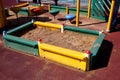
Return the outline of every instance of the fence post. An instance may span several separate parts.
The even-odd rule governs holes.
[[[69,14],[69,9],[67,5],[66,8],[66,15]]]
[[[77,8],[76,15],[76,26],[79,26],[79,20],[80,8],[80,0],[77,0],[77,6],[76,10]]]
[[[92,0],[89,0],[88,5],[88,9],[87,18],[90,18],[91,12],[91,4]]]
[[[110,28],[111,26],[113,14],[115,6],[115,0],[112,0],[112,1],[111,5],[112,3],[109,16],[107,27],[106,31],[109,32],[110,32]]]
[[[49,13],[51,9],[51,5],[49,4],[48,4],[48,9]]]

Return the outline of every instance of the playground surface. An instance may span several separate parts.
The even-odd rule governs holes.
[[[16,27],[22,24],[32,20],[33,19],[37,20],[35,21],[49,22],[53,23],[62,24],[70,26],[75,26],[76,24],[76,22],[74,18],[71,23],[65,19],[65,12],[61,12],[57,15],[55,16],[55,20],[53,20],[53,16],[48,12],[43,13],[42,15],[38,15],[38,18],[34,16],[30,16],[28,17],[22,14],[19,15],[19,21],[17,24],[16,16],[12,16],[14,15],[14,13],[10,11],[10,15],[12,15],[7,18],[9,20],[7,25],[11,26],[12,29],[15,25]],[[88,15],[85,14],[84,16],[84,14],[80,16],[79,21],[79,26],[77,27],[89,29],[91,30],[104,31],[106,30],[107,22],[93,18],[89,18],[85,17]],[[14,23],[14,25],[11,24]]]
[[[68,68],[58,64],[52,62],[48,62],[47,60],[40,59],[40,58],[24,54],[25,53],[18,52],[5,48],[2,41],[2,35],[0,34],[0,70],[0,76],[1,80],[62,80],[60,79],[65,80],[99,80],[97,79],[104,80],[119,80],[120,78],[119,74],[120,68],[119,60],[120,54],[119,55],[120,49],[120,42],[119,44],[120,38],[118,38],[118,35],[120,35],[120,32],[114,32],[112,33],[107,33],[106,36],[104,44],[105,47],[104,52],[106,54],[102,54],[101,57],[103,59],[99,59],[99,61],[98,63],[102,65],[100,67],[99,65],[97,69],[86,72],[84,72]],[[109,60],[106,60],[107,59]]]
[[[119,30],[111,33],[105,33],[106,35],[100,50],[101,54],[97,61],[95,68],[93,70],[86,72],[85,72],[64,66],[41,58],[30,55],[24,54],[26,53],[16,51],[12,49],[12,50],[8,48],[5,47],[2,38],[2,34],[0,34],[0,75],[0,79],[3,80],[120,80],[120,75],[119,77],[120,71],[120,65],[119,61],[120,53],[120,45],[119,40],[120,42],[119,34],[120,36],[120,32]],[[56,23],[60,21],[59,25],[60,24],[64,24],[73,26],[74,25],[75,25],[74,19],[71,25],[64,19],[64,15],[62,14],[58,14],[56,17],[56,21],[52,21],[53,17],[49,13],[45,13],[41,15],[40,14],[37,18],[32,16],[31,17],[27,17],[24,15],[19,15],[18,23],[13,13],[10,13],[11,16],[8,17],[6,27],[7,25],[7,30],[11,29],[27,22],[34,18],[35,20],[42,21],[46,21]],[[84,18],[87,16],[80,16],[80,23],[79,27],[95,30],[101,31],[103,30],[104,32],[106,27],[105,27],[107,23],[100,21],[101,20],[90,19]],[[118,26],[119,29],[120,27],[120,25],[116,25]]]

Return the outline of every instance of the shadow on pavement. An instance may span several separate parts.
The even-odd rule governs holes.
[[[113,46],[112,42],[110,42],[106,40],[104,40],[99,50],[97,55],[94,59],[93,65],[91,69],[92,70],[99,69],[100,68],[107,67],[109,62],[110,57],[112,50]]]

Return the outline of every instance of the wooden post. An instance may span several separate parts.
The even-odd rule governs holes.
[[[5,25],[6,18],[5,13],[5,11],[3,6],[3,2],[4,1],[0,0],[0,28],[3,28]]]

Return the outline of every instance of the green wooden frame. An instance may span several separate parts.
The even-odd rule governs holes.
[[[9,47],[22,52],[26,52],[31,54],[34,55],[39,56],[38,48],[38,44],[37,41],[33,41],[22,38],[15,36],[14,35],[17,31],[17,33],[20,32],[22,30],[29,28],[30,26],[34,24],[32,20],[31,22],[26,23],[20,26],[18,26],[18,27],[8,31],[4,36],[3,34],[3,38],[5,46]],[[85,29],[84,28],[80,28],[68,26],[64,26],[64,30],[68,30],[77,32],[82,33],[94,35],[97,35],[97,38],[94,43],[91,47],[90,51],[91,53],[90,58],[90,62],[89,66],[90,64],[90,69],[92,68],[95,61],[95,57],[99,54],[97,54],[100,48],[105,36],[106,35],[98,31]]]

